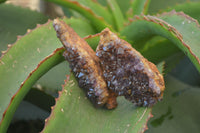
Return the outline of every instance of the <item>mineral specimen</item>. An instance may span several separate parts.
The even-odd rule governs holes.
[[[108,99],[109,93],[106,82],[105,81],[102,74],[102,70],[100,67],[100,63],[99,59],[95,54],[95,53],[85,40],[78,36],[77,33],[64,22],[59,20],[60,19],[55,19],[53,25],[57,33],[57,37],[59,38],[66,50],[64,53],[64,56],[69,63],[72,70],[77,78],[78,78],[79,86],[84,89],[88,98],[97,106],[102,106],[107,103]],[[108,106],[108,108],[114,108],[114,107],[111,102]]]
[[[164,90],[165,88],[163,76],[160,73],[155,65],[146,59],[127,42],[123,40],[118,37],[107,28],[94,36],[100,36],[99,44],[96,50],[96,54],[87,43],[85,40],[78,36],[76,32],[66,24],[62,21],[55,19],[54,22],[54,27],[57,33],[57,37],[59,38],[66,50],[64,53],[64,56],[69,63],[72,70],[77,78],[78,78],[79,86],[84,89],[88,98],[97,106],[101,106],[105,105],[108,109],[112,109],[117,107],[116,96],[123,96],[127,99],[133,103],[138,106],[150,106],[154,105],[158,101],[162,99]]]
[[[164,88],[165,88],[163,76],[160,73],[155,65],[146,59],[127,42],[123,40],[118,37],[107,28],[101,32],[99,45],[96,50],[96,55],[99,57],[103,71],[103,74],[107,83],[108,88],[114,91],[117,95],[121,96],[125,96],[125,98],[129,100],[133,103],[138,106],[150,106],[154,105],[157,101],[162,99]]]

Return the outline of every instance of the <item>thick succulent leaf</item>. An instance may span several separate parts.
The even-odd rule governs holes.
[[[84,91],[79,87],[76,79],[72,73],[69,77],[68,75],[65,85],[63,85],[63,90],[59,92],[59,98],[56,99],[56,104],[53,108],[52,112],[49,118],[45,121],[46,123],[43,132],[49,132],[47,133],[56,132],[98,132],[127,132],[142,132],[147,129],[146,123],[151,116],[151,108],[138,107],[134,107],[133,104],[127,101],[122,97],[117,98],[119,104],[117,108],[113,110],[109,110],[102,108],[95,108],[91,103],[86,97]],[[164,68],[164,62],[160,62],[157,66],[160,72],[162,73]]]
[[[99,32],[105,28],[108,27],[111,29],[112,29],[110,25],[107,24],[105,20],[101,17],[97,16],[91,9],[87,8],[79,3],[80,2],[68,0],[46,0],[57,4],[58,4],[64,7],[72,9],[78,12],[90,21],[93,26],[94,26],[97,31],[98,32]]]
[[[117,31],[119,31],[123,28],[124,24],[124,17],[122,13],[120,7],[119,9],[118,3],[114,0],[107,0],[109,7],[110,10],[114,18]]]
[[[174,54],[175,54],[181,50],[179,49],[168,40],[162,37],[158,36],[157,36],[155,37],[154,37],[145,44],[143,49],[141,50],[141,54],[146,58],[152,62],[156,63],[156,64],[162,61],[168,57]],[[159,59],[158,57],[159,54]]]
[[[19,7],[13,5],[5,4],[1,4],[0,7],[0,47],[0,51],[6,50],[7,48],[7,44],[10,44],[15,42],[17,38],[17,35],[22,35],[26,33],[28,28],[29,29],[30,29],[35,27],[37,23],[44,23],[47,21],[47,17],[42,14],[35,11],[31,11],[31,10]],[[0,54],[1,56],[1,52]],[[24,19],[25,18],[27,19]]]
[[[124,0],[116,0],[125,18],[126,16],[127,10],[128,12],[131,8],[131,1],[127,0],[123,1]]]
[[[139,15],[143,13],[143,14],[147,14],[148,10],[149,4],[151,0],[134,0],[132,4],[132,9],[133,15]]]
[[[162,11],[162,10],[172,6],[174,6],[178,4],[182,4],[186,2],[188,2],[188,0],[166,0],[168,1],[164,0],[151,0],[151,2],[149,6],[149,13],[152,14],[158,13],[158,11]],[[194,2],[194,1],[198,2],[200,0],[189,0],[190,2]]]
[[[49,70],[52,67],[64,60],[62,56],[62,54],[64,50],[63,48],[59,48],[61,49],[57,49],[53,54],[49,56],[39,63],[39,65],[30,73],[26,79],[20,86],[20,87],[16,93],[12,96],[11,100],[9,99],[14,87],[15,86],[8,86],[9,85],[6,86],[2,83],[4,86],[1,85],[1,88],[3,89],[3,87],[7,89],[5,89],[0,91],[5,95],[2,95],[1,97],[2,109],[6,107],[8,107],[7,108],[3,114],[3,116],[1,119],[0,132],[5,132],[8,126],[17,107],[27,93],[31,87],[39,77]],[[10,65],[10,62],[6,62],[6,56],[12,55],[10,54],[11,48],[8,53],[5,55],[4,56],[5,62],[1,68],[1,73],[3,73],[2,77],[3,78],[7,80],[7,79],[11,79],[11,81],[10,80],[8,81],[7,82],[12,82],[9,84],[16,85],[13,80],[15,77],[15,80],[17,76],[19,77],[19,75],[16,75],[14,74],[19,74],[23,75],[24,71],[25,68],[23,66],[19,65],[20,68],[23,68],[23,70],[20,70],[17,65],[9,69],[4,68],[8,65]],[[10,76],[12,75],[8,75],[9,71],[12,71],[13,73],[12,78]],[[19,60],[21,59],[16,59],[13,61],[18,62],[23,62]],[[29,67],[27,63],[27,68]],[[5,82],[7,81],[3,80],[3,82]],[[19,82],[19,80],[17,80],[15,81]],[[5,71],[3,72],[2,71],[3,69]],[[8,89],[7,86],[10,87]],[[12,68],[14,71],[11,70]],[[13,72],[16,71],[19,71],[17,72]]]
[[[174,9],[174,10],[178,11],[182,11],[192,17],[196,19],[200,22],[200,14],[199,16],[200,12],[200,7],[199,9],[200,5],[200,2],[199,1],[197,2],[188,2],[181,4],[176,5],[166,9],[163,11],[170,11]]]
[[[49,112],[49,113],[51,112],[51,108],[49,108],[55,104],[55,100],[53,96],[46,93],[45,92],[45,91],[35,88],[32,88],[27,94],[24,98],[23,100],[28,102],[34,105],[35,105],[40,108],[44,110]]]
[[[8,131],[9,133],[9,129],[12,129],[16,132],[16,131],[21,132],[25,132],[16,130],[22,126],[20,126],[15,125],[21,121],[27,121],[27,122],[24,122],[23,127],[25,126],[28,121],[38,120],[42,122],[45,119],[50,115],[51,109],[51,105],[52,107],[55,103],[55,98],[51,95],[48,94],[44,91],[37,88],[32,88],[26,95],[17,108],[12,119],[11,125],[10,123],[7,133]],[[33,131],[34,130],[38,129],[38,125],[37,127],[33,127]],[[42,124],[40,129],[43,128],[43,124]],[[14,124],[16,128],[13,129],[13,126]],[[28,132],[27,128],[26,127],[25,131]]]
[[[68,62],[62,62],[53,68],[44,75],[36,82],[34,86],[37,87],[41,88],[43,90],[47,93],[52,95],[56,97],[57,96],[57,92],[62,90],[62,89],[61,85],[64,84],[64,80],[62,80],[66,78],[66,76],[64,75],[68,74],[69,76],[70,72],[68,65],[69,65]],[[98,46],[99,39],[97,38],[91,38],[86,40],[90,46],[94,49],[92,50],[96,50],[97,44]],[[73,23],[77,23],[77,30],[79,27],[79,22],[78,24],[75,20]],[[84,34],[84,31],[78,31],[82,34]],[[56,76],[56,81],[55,79]],[[66,70],[67,68],[67,72]]]
[[[44,133],[59,132],[57,133],[70,132],[75,132],[73,133],[84,132],[106,133],[123,132],[143,132],[146,128],[146,123],[151,115],[151,108],[138,107],[134,107],[131,103],[127,101],[122,97],[118,98],[118,106],[115,110],[110,110],[99,108],[95,108],[91,103],[86,97],[85,94],[81,88],[79,88],[77,81],[71,73],[70,78],[67,82],[63,87],[63,90],[59,93],[59,97],[56,101],[56,105],[53,108],[52,112],[50,116],[46,121],[45,127],[43,131]]]
[[[89,8],[97,15],[104,18],[104,19],[108,24],[112,25],[114,24],[113,17],[107,8],[103,6],[97,2],[92,0],[75,0],[73,1],[77,1],[81,4],[88,8]]]
[[[165,13],[157,17],[153,16],[136,16],[136,17],[129,26],[126,27],[121,33],[121,34],[126,36],[128,40],[132,40],[136,43],[143,39],[157,35],[162,36],[168,39],[174,44],[182,50],[191,60],[199,71],[200,71],[200,52],[199,54],[200,48],[200,43],[199,45],[200,40],[199,36],[200,34],[199,25],[197,21],[193,19],[181,12],[179,13],[172,11],[173,12]]]
[[[57,92],[62,90],[62,86],[60,85],[64,84],[64,80],[62,80],[66,78],[66,74],[70,74],[70,70],[68,66],[69,65],[68,62],[65,61],[61,63],[54,67],[50,70],[37,81],[34,86],[35,87],[39,89],[41,89],[46,92],[46,93],[51,95],[55,97],[57,96]],[[56,81],[55,79],[56,76]]]
[[[184,57],[176,66],[170,73],[170,75],[171,75],[175,77],[181,81],[182,82],[189,85],[196,86],[200,86],[200,73],[198,73],[198,71],[189,59],[185,56]]]
[[[156,64],[164,60],[165,64],[164,74],[166,74],[172,70],[179,62],[184,56],[184,55],[181,51],[177,46],[172,44],[172,42],[171,42],[165,38],[159,36],[155,36],[147,42],[145,44],[143,48],[143,49],[140,50],[142,55],[150,61]]]
[[[57,38],[52,26],[52,22],[49,21],[46,25],[39,26],[34,30],[29,32],[23,38],[18,38],[17,42],[13,45],[11,47],[1,58],[0,63],[0,103],[0,117],[1,121],[0,130],[6,131],[8,125],[17,106],[28,91],[31,87],[45,72],[51,68],[57,63],[60,61],[58,57],[63,56],[56,56],[57,60],[52,60],[54,65],[51,65],[48,60],[44,60],[44,62],[40,62],[46,57],[52,53],[55,49],[62,46],[60,42]],[[85,36],[90,34],[94,34],[92,27],[86,22],[76,19],[64,19],[69,24],[78,32],[80,36]],[[41,70],[37,67],[39,63],[43,63]],[[32,72],[37,73],[33,76]],[[65,71],[69,70],[67,67]]]
[[[172,68],[173,70],[176,66],[185,56],[183,52],[178,52],[168,57],[163,61],[165,61],[165,65],[164,72],[166,74],[172,71]]]
[[[162,130],[162,133],[174,133],[172,132],[181,133],[186,133],[190,132],[197,133],[200,131],[199,122],[199,118],[200,116],[199,111],[200,105],[199,103],[200,99],[199,94],[200,96],[200,88],[198,87],[191,86],[184,83],[171,76],[167,76],[166,81],[166,88],[163,101],[154,106],[152,113],[154,116],[153,118],[149,120],[148,124],[149,130],[148,128],[147,133],[160,133]]]

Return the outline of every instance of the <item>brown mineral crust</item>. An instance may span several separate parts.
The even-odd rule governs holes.
[[[95,54],[99,57],[103,71],[103,75],[107,82],[108,88],[114,91],[118,95],[125,96],[125,98],[129,100],[138,106],[151,106],[157,102],[157,101],[162,99],[163,92],[165,87],[164,85],[164,81],[162,76],[159,72],[154,64],[148,61],[127,42],[119,38],[113,33],[108,29],[104,29],[100,37],[100,41]]]
[[[101,106],[105,104],[107,102],[108,98],[108,89],[105,81],[102,75],[102,70],[101,70],[99,61],[98,57],[96,57],[95,53],[92,49],[87,43],[86,41],[79,37],[75,31],[62,21],[55,19],[53,25],[57,33],[57,35],[60,40],[64,46],[66,50],[63,55],[69,63],[72,70],[79,81],[79,86],[85,90],[86,92],[87,97],[96,105],[94,106]]]
[[[108,99],[106,105],[107,110],[108,109],[112,109],[116,108],[118,104],[117,103],[117,94],[111,90],[109,90],[109,94]]]

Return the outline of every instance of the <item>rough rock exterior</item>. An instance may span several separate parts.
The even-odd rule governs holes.
[[[102,70],[100,67],[99,59],[95,54],[95,53],[85,40],[78,36],[77,33],[64,22],[57,19],[55,19],[53,24],[55,29],[57,33],[57,36],[63,44],[66,50],[64,53],[64,56],[69,63],[72,70],[77,78],[78,78],[79,86],[85,90],[87,96],[95,105],[96,106],[100,106],[104,105],[107,101],[109,96],[108,91],[107,85],[102,75]]]
[[[125,96],[125,98],[129,100],[133,103],[138,106],[151,106],[157,102],[157,101],[162,99],[163,93],[165,86],[163,77],[157,69],[155,65],[146,59],[138,52],[127,42],[123,40],[118,37],[108,29],[103,30],[101,35],[99,44],[96,50],[96,55],[99,57],[103,71],[103,74],[107,83],[108,88],[114,91],[117,95],[121,96]]]
[[[116,100],[117,96],[123,96],[127,99],[133,103],[138,106],[150,106],[154,105],[158,101],[162,99],[164,90],[165,88],[163,76],[160,73],[155,65],[146,59],[127,42],[123,40],[118,37],[107,28],[97,35],[100,35],[100,41],[95,53],[85,40],[78,36],[77,33],[64,22],[57,19],[54,22],[54,27],[57,33],[58,37],[63,44],[66,50],[64,53],[64,56],[69,63],[72,70],[77,78],[78,78],[79,86],[84,89],[88,98],[97,106],[101,106],[105,105],[109,109],[117,108],[117,104]]]

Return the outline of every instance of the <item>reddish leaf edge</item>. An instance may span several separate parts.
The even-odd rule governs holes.
[[[51,113],[49,117],[45,119],[45,122],[43,130],[40,132],[43,133],[45,128],[48,124],[50,119],[53,117],[55,117],[53,111],[54,113],[53,109],[54,110],[57,104],[57,101],[59,101],[60,97],[61,96],[64,91],[65,93],[65,91],[64,87],[69,83],[67,82],[71,82],[69,80],[72,73],[68,74],[70,75],[66,75],[66,79],[64,80],[64,84],[62,86],[62,90],[60,91],[58,91],[58,96],[59,97],[55,98],[55,106],[54,104],[51,108]],[[152,112],[152,107],[150,107],[151,109],[150,113],[149,113],[145,123],[144,123],[142,127],[139,131],[139,133],[144,133],[147,129],[148,131],[148,125],[147,125],[149,120],[153,117]],[[134,124],[135,125],[131,128],[134,129],[142,119],[144,116],[148,108],[146,106],[146,108],[143,113],[140,117],[138,121]],[[60,110],[61,111],[63,111],[62,107]]]
[[[7,44],[7,50],[3,51],[1,51],[2,54],[0,58],[0,65],[4,65],[4,61],[3,63],[2,59],[9,51],[14,45],[16,45],[19,40],[25,36],[29,34],[33,31],[37,29],[38,28],[43,27],[41,26],[45,26],[52,22],[52,20],[48,19],[48,21],[46,23],[42,24],[37,24],[35,28],[31,29],[27,29],[27,32],[23,35],[18,35],[16,41],[12,44]]]
[[[64,80],[64,84],[62,86],[62,90],[60,91],[58,91],[58,96],[59,97],[55,98],[55,106],[54,104],[51,108],[51,113],[49,117],[45,119],[45,124],[43,130],[42,129],[41,133],[43,133],[43,132],[45,128],[48,124],[51,117],[54,117],[53,111],[55,108],[57,104],[57,102],[60,98],[60,97],[65,90],[64,88],[66,84],[67,85],[69,81],[71,73],[68,75],[66,75],[66,79]],[[62,107],[61,110],[62,112]]]
[[[157,15],[158,17],[168,15],[177,15],[185,18],[192,22],[194,22],[199,29],[200,27],[200,26],[199,22],[195,19],[191,17],[183,12],[177,12],[174,10],[170,11],[172,12],[165,12],[159,15],[160,14]],[[190,46],[187,45],[183,40],[183,38],[181,34],[172,26],[168,24],[170,28],[171,26],[172,28],[172,30],[180,35],[181,35],[180,41],[182,42],[184,46],[188,49],[191,54],[195,57],[199,64],[200,66],[200,60],[192,51],[190,47]]]
[[[23,87],[26,82],[33,74],[43,63],[54,55],[58,52],[62,53],[64,51],[64,47],[60,47],[62,48],[57,48],[52,54],[48,56],[38,64],[36,68],[31,72],[30,72],[28,76],[21,84],[19,88],[15,94],[13,95],[9,104],[10,105],[12,101],[19,92],[22,87]],[[4,110],[3,117],[4,117],[6,112],[9,107],[9,105],[5,111]],[[0,122],[0,126],[2,121],[2,119]]]
[[[179,31],[175,30],[177,29],[163,20],[159,18],[156,17],[159,17],[167,15],[177,15],[185,18],[191,21],[192,22],[196,23],[196,25],[199,29],[200,25],[197,20],[187,15],[183,12],[177,12],[174,10],[173,10],[169,12],[165,12],[161,14],[157,14],[156,16],[146,15],[140,15],[142,16],[135,15],[133,19],[129,19],[130,22],[134,22],[134,21],[143,20],[150,22],[152,22],[161,26],[168,30],[170,32],[177,37],[180,42],[185,46],[194,58],[195,58],[199,65],[200,65],[200,60],[192,51],[189,45],[187,45],[183,40],[183,38],[180,32],[179,34]],[[130,23],[127,25],[132,24]]]
[[[64,62],[64,57],[62,55],[63,51],[64,53],[64,49],[62,46],[61,48],[57,48],[57,49],[53,51],[54,52],[41,61],[33,71],[29,73],[28,77],[22,82],[18,90],[17,91],[12,97],[8,106],[5,111],[4,110],[3,116],[0,122],[0,130],[1,132],[2,124],[3,122],[5,117],[7,116],[5,115],[13,115],[15,114],[10,114],[6,113],[12,108],[10,108],[12,104],[12,103],[16,98],[18,95],[22,90],[24,86],[31,77],[34,76],[34,75],[41,66],[52,57],[57,54],[59,54],[61,58],[56,61],[58,62],[52,62],[54,63],[50,66],[52,67],[46,68],[48,69],[43,71],[46,71],[39,76],[40,78],[43,75],[54,66],[62,62],[63,60]],[[20,100],[24,98],[23,97],[27,94],[24,94],[20,99]],[[29,88],[24,88],[29,90],[31,89]],[[34,84],[33,82],[32,84]],[[4,128],[3,130],[5,130]]]
[[[6,54],[10,51],[11,48],[18,44],[16,43],[22,38],[28,35],[35,30],[43,26],[45,26],[52,22],[49,18],[48,21],[43,24],[36,24],[36,27],[32,29],[27,29],[27,32],[23,35],[18,35],[16,41],[12,44],[7,44],[7,50],[3,51],[0,51],[2,54],[0,57],[0,67],[1,65],[5,65],[5,64],[2,60]],[[18,90],[12,97],[9,104],[8,103],[8,107],[7,107],[2,115],[2,119],[0,121],[0,133],[2,129],[3,128],[1,128],[3,120],[9,107],[11,103],[11,101],[13,101],[15,95],[18,93],[19,89]],[[24,80],[27,80],[30,75],[31,77],[30,73],[29,76]],[[20,89],[21,87],[21,86],[23,83],[20,85]],[[33,72],[34,71],[30,72],[33,73]],[[5,130],[4,128],[3,130]]]
[[[146,122],[143,126],[139,132],[139,133],[143,133],[148,130],[148,121],[152,118],[154,117],[152,113],[152,108],[154,107],[150,107],[151,109],[151,110],[147,119],[146,118]],[[161,61],[158,65],[157,63],[157,67],[161,67],[160,68],[159,70],[163,70],[159,72],[164,76],[165,75],[164,70],[165,72],[165,63],[167,62],[163,61],[162,63]],[[132,128],[136,127],[138,123],[142,120],[142,118],[147,110],[148,109],[147,107],[138,121]]]
[[[76,1],[66,0],[70,3],[73,4],[82,9],[86,11],[97,18],[101,21],[105,21],[103,17],[97,15],[88,7],[82,5],[78,2]]]
[[[176,12],[176,7],[178,7],[182,6],[187,5],[187,8],[189,4],[199,4],[200,2],[198,1],[186,1],[182,3],[176,3],[176,5],[171,6],[164,9],[159,10],[158,13],[161,13],[159,14],[166,12],[166,11],[170,11],[174,9]]]
[[[147,125],[149,120],[152,118],[153,118],[152,112],[152,108],[151,106],[151,110],[149,114],[147,120],[146,118],[146,122],[147,123],[143,124],[143,126],[139,132],[139,133],[143,133],[148,130],[148,125]],[[138,124],[140,120],[141,122],[142,117],[143,117],[147,110],[147,107],[138,121],[137,123]],[[134,125],[135,127],[136,125],[137,124]]]
[[[78,12],[90,21],[93,23],[90,23],[94,26],[97,31],[98,32],[99,32],[105,28],[108,27],[113,31],[113,29],[111,25],[106,22],[104,18],[94,13],[90,8],[80,4],[78,1],[66,0],[59,0],[61,1],[53,0],[47,0],[47,1],[62,5],[63,6],[65,6]],[[95,21],[95,25],[94,23]],[[87,15],[84,15],[85,14]]]

